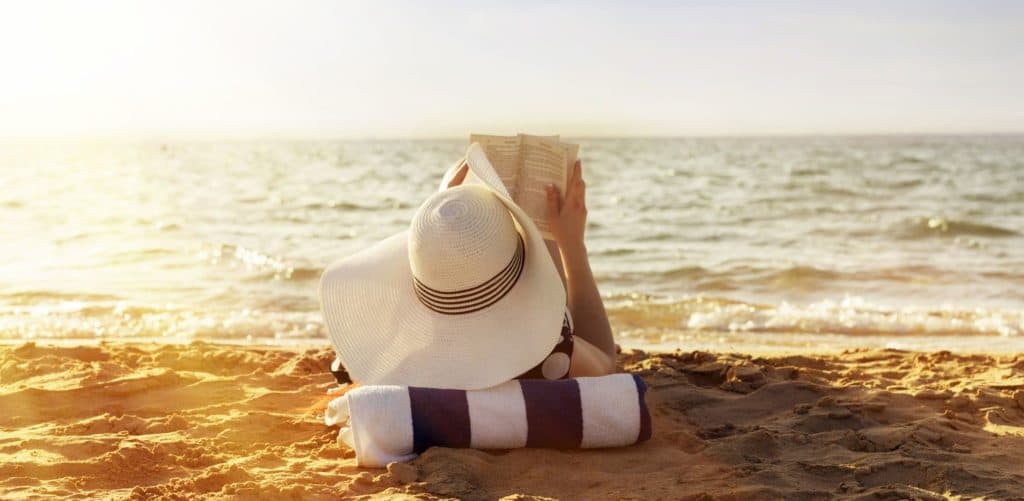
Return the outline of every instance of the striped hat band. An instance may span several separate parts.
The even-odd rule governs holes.
[[[442,291],[428,287],[414,276],[413,278],[415,291],[420,302],[428,308],[438,313],[450,315],[455,315],[471,313],[484,309],[496,303],[511,291],[522,273],[525,263],[525,246],[521,235],[519,235],[516,250],[510,261],[504,268],[491,278],[476,286],[453,291]]]

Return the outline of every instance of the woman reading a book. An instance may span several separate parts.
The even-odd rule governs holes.
[[[463,161],[450,171],[439,192],[429,198],[418,210],[410,229],[327,268],[321,282],[321,300],[328,332],[338,356],[334,368],[340,376],[342,364],[350,377],[361,383],[460,389],[484,389],[515,378],[559,379],[583,376],[599,376],[614,372],[617,347],[589,263],[584,240],[587,213],[586,190],[580,161],[575,162],[563,193],[555,185],[548,186],[546,226],[553,239],[546,241],[531,218],[512,201],[482,149],[474,142]]]
[[[547,185],[547,218],[554,240],[547,240],[546,244],[567,291],[567,321],[571,327],[570,342],[574,345],[567,377],[604,375],[614,371],[615,359],[617,349],[601,297],[592,273],[584,240],[587,214],[586,201],[586,186],[582,172],[582,161],[576,160],[564,197],[555,185]],[[449,187],[458,186],[466,176],[468,166],[463,163]]]

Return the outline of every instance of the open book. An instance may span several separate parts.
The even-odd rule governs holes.
[[[557,186],[564,198],[567,183],[578,155],[579,145],[560,142],[559,136],[539,136],[520,134],[513,136],[503,136],[471,134],[470,143],[478,143],[484,151],[514,201],[531,217],[546,239],[552,239],[547,218],[547,202],[546,187],[550,184]]]

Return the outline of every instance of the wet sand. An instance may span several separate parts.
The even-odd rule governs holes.
[[[579,451],[537,450],[490,451],[431,449],[414,462],[385,470],[357,468],[352,452],[336,442],[336,434],[310,406],[334,384],[326,369],[333,354],[326,348],[306,351],[197,343],[188,345],[0,346],[0,499],[62,496],[149,499],[153,498],[334,499],[343,496],[488,499],[546,497],[568,499],[943,499],[948,496],[1024,499],[1024,356],[969,355],[878,350],[852,351],[840,354],[757,357],[731,354],[627,352],[619,358],[624,369],[641,373],[649,385],[655,436],[649,443],[623,449]]]

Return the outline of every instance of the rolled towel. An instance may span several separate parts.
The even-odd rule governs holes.
[[[647,440],[651,437],[651,418],[645,402],[646,385],[639,376],[631,374],[615,374],[607,376],[558,380],[514,380],[488,389],[471,391],[393,386],[361,386],[330,402],[325,413],[326,425],[346,424],[339,433],[339,440],[353,449],[360,465],[379,467],[395,461],[408,461],[431,446],[466,447],[485,449],[529,447],[554,448],[590,448],[624,446]]]

